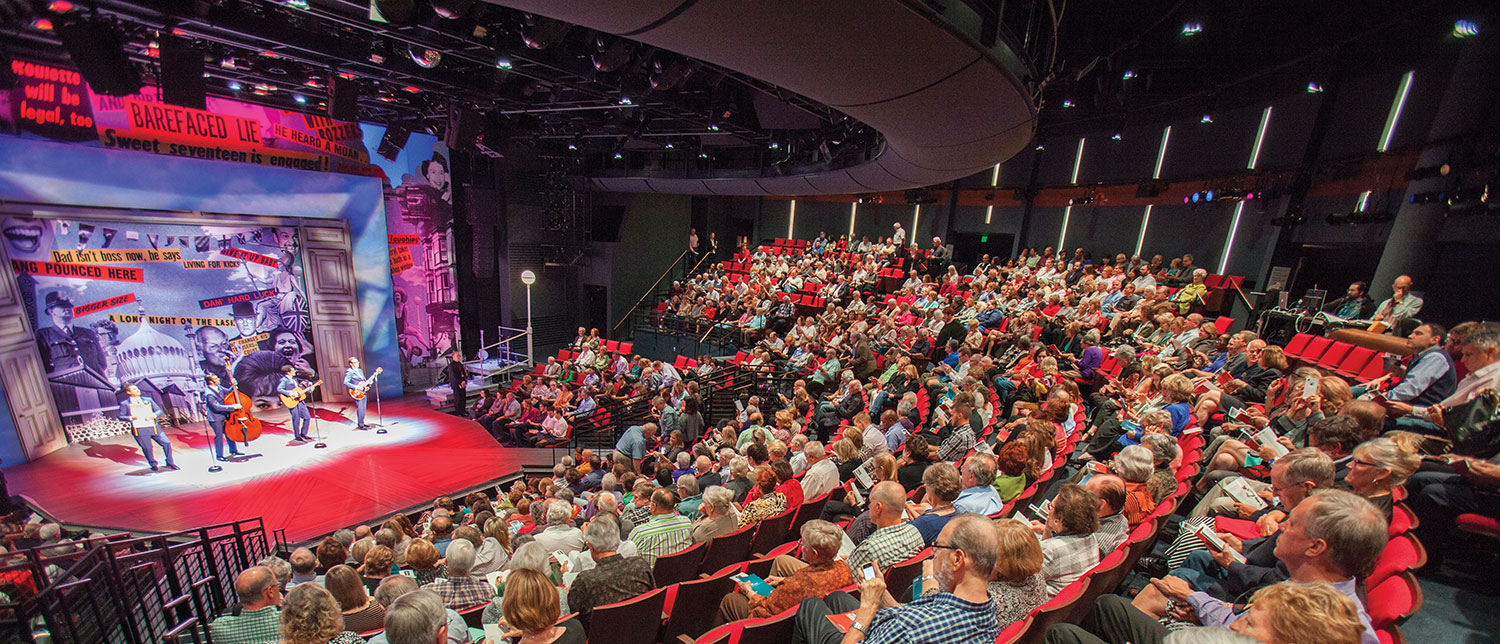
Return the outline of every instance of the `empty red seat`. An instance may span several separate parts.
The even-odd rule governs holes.
[[[1365,365],[1355,377],[1358,382],[1367,382],[1386,374],[1385,361],[1382,355],[1378,354]]]
[[[1366,607],[1372,626],[1378,629],[1394,624],[1410,616],[1420,609],[1423,602],[1421,589],[1416,580],[1410,573],[1402,573],[1384,580],[1381,584],[1370,587],[1367,596]]]
[[[1225,316],[1220,316],[1215,321],[1216,332],[1221,335],[1227,332],[1234,322],[1234,318]]]
[[[1347,343],[1334,341],[1327,349],[1315,362],[1319,366],[1331,370],[1336,369],[1355,346]]]
[[[1490,537],[1500,539],[1500,520],[1480,514],[1466,513],[1459,516],[1457,520],[1458,528],[1465,531]]]
[[[1421,543],[1411,534],[1402,534],[1390,540],[1377,559],[1374,569],[1366,579],[1366,587],[1376,587],[1391,577],[1423,567],[1427,560],[1427,555]]]
[[[1355,377],[1368,365],[1371,360],[1379,360],[1377,352],[1372,349],[1354,346],[1335,369],[1337,374],[1352,378]]]
[[[1305,350],[1309,343],[1315,336],[1305,333],[1298,333],[1288,342],[1284,349],[1285,354],[1289,357],[1299,357]]]
[[[1312,338],[1308,344],[1305,351],[1297,357],[1302,361],[1310,363],[1314,363],[1328,350],[1329,346],[1333,344],[1332,340],[1326,337],[1317,336]]]

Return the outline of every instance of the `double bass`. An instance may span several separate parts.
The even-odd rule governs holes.
[[[230,361],[226,358],[225,363],[226,370],[231,374],[232,391],[225,396],[224,403],[233,405],[238,404],[241,408],[231,411],[225,418],[225,434],[230,440],[248,445],[249,441],[259,438],[262,432],[261,422],[251,412],[253,401],[239,390],[237,381],[233,379]]]

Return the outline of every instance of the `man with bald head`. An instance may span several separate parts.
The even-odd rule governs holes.
[[[242,611],[237,615],[225,615],[213,621],[210,627],[211,638],[214,642],[222,644],[258,644],[279,641],[279,607],[282,601],[281,589],[273,573],[266,567],[254,566],[240,573],[235,582],[236,593],[242,605]]]
[[[1101,559],[1111,554],[1126,540],[1129,530],[1128,520],[1123,513],[1127,497],[1127,492],[1124,480],[1112,474],[1099,474],[1095,473],[1085,482],[1084,487],[1100,499],[1099,520],[1099,527],[1092,535],[1099,547]]]
[[[316,556],[309,548],[301,547],[293,551],[289,557],[291,572],[287,585],[288,590],[299,584],[308,583],[321,584],[323,580],[316,572],[318,561]]]
[[[1389,331],[1396,331],[1402,320],[1416,317],[1420,312],[1424,303],[1421,298],[1411,294],[1412,286],[1412,279],[1406,275],[1400,275],[1392,283],[1393,294],[1376,307],[1375,312],[1371,319],[1377,322],[1384,322],[1387,326]]]
[[[911,557],[922,550],[926,545],[918,529],[904,520],[906,493],[898,482],[886,481],[876,485],[869,494],[869,515],[876,529],[853,550],[846,561],[852,569],[858,571],[864,566],[872,563],[884,569]]]

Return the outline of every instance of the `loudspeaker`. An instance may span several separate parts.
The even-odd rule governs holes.
[[[405,126],[400,124],[392,124],[387,128],[377,149],[377,153],[385,159],[394,161],[398,157],[408,140],[411,131]]]
[[[160,54],[161,88],[163,101],[170,104],[202,110],[206,110],[206,85],[204,77],[204,64],[203,53],[195,47],[191,41],[175,37],[165,37],[160,39]]]
[[[474,110],[458,106],[454,106],[449,109],[447,126],[444,141],[450,150],[470,151],[475,149],[475,143],[483,132],[484,124],[482,115]]]
[[[358,101],[361,95],[361,88],[355,80],[341,78],[335,75],[330,85],[327,115],[331,118],[343,121],[354,122],[359,120],[358,109]]]
[[[138,93],[142,85],[141,78],[138,71],[125,53],[123,39],[112,23],[102,21],[77,19],[59,21],[55,28],[62,45],[68,52],[73,63],[94,92],[102,95],[122,97]]]

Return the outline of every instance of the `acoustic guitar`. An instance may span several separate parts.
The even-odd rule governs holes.
[[[353,399],[358,400],[365,398],[371,385],[374,381],[376,377],[382,373],[384,367],[379,367],[373,374],[348,391]]]
[[[278,394],[283,405],[288,408],[293,408],[305,400],[308,394],[323,382],[321,379],[311,384],[295,388],[291,394]]]

